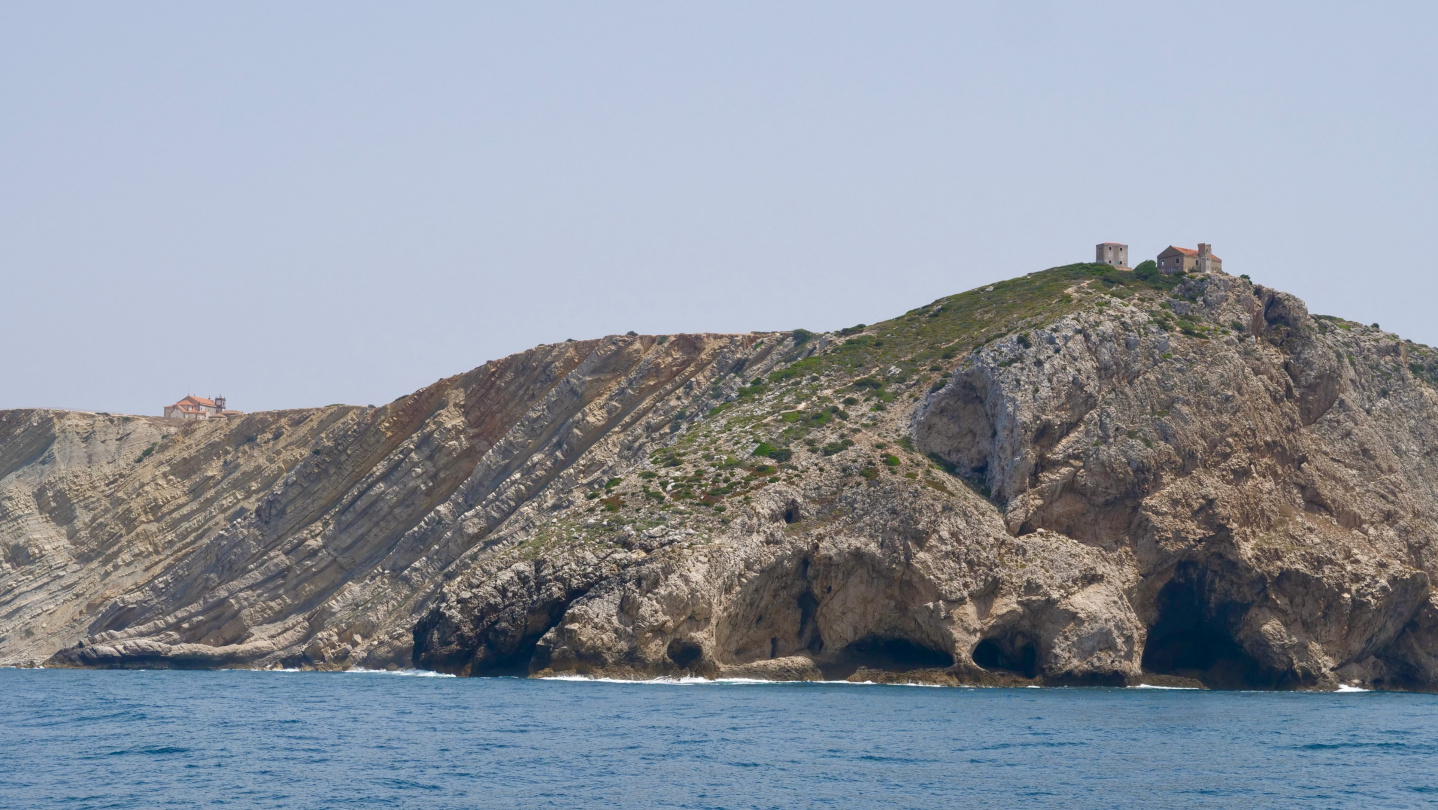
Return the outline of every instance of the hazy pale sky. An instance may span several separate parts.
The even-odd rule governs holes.
[[[1339,314],[1438,345],[1432,236],[1437,215],[1438,3],[625,3],[347,3],[0,3],[0,408],[40,406],[153,414],[183,395],[224,393],[239,410],[388,401],[442,377],[541,343],[626,332],[826,330],[890,317],[946,294],[1091,256],[1096,241],[1126,241],[1136,262],[1171,244],[1213,243],[1227,270],[1300,295],[1315,312]]]

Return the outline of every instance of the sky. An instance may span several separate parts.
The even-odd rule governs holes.
[[[181,396],[224,394],[237,410],[385,403],[439,379],[538,344],[618,333],[831,329],[885,319],[943,296],[1044,268],[1091,259],[1096,242],[1127,242],[1134,263],[1169,246],[1211,242],[1227,271],[1299,295],[1313,311],[1380,325],[1421,343],[1438,344],[1432,238],[1438,215],[1438,3],[959,3],[346,3],[0,3],[0,408],[43,407],[156,415]]]

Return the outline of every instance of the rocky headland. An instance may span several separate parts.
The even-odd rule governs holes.
[[[622,336],[541,346],[442,381],[380,408],[342,406],[261,413],[187,424],[157,418],[40,410],[0,411],[0,664],[87,667],[424,668],[465,675],[697,676],[986,684],[1163,684],[1237,688],[1438,688],[1438,556],[1431,545],[1438,515],[1438,353],[1370,326],[1310,314],[1298,298],[1228,275],[1168,276],[1086,264],[1055,268],[939,300],[884,323],[821,334]]]

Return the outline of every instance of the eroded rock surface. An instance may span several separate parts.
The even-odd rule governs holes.
[[[881,325],[833,334],[630,336],[544,346],[449,379],[381,408],[332,407],[181,426],[160,419],[39,411],[0,412],[0,661],[89,666],[419,666],[466,675],[555,674],[886,680],[944,683],[1201,684],[1216,687],[1331,688],[1341,683],[1420,690],[1438,687],[1438,617],[1431,536],[1438,513],[1438,354],[1370,327],[1311,315],[1297,298],[1228,276],[1142,280],[1108,267],[1059,268],[939,301]]]
[[[750,336],[625,337],[545,346],[451,378],[381,408],[342,407],[252,414],[241,419],[180,425],[155,418],[17,410],[0,415],[0,536],[5,552],[0,578],[0,653],[6,661],[105,666],[408,666],[414,622],[460,560],[493,539],[497,526],[520,532],[536,513],[563,504],[581,484],[637,463],[649,442],[679,430],[737,365],[762,365],[776,341]]]

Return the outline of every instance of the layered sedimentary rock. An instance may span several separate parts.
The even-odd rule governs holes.
[[[0,413],[0,662],[82,666],[423,667],[461,674],[559,674],[893,680],[945,683],[1200,684],[1217,687],[1330,688],[1341,683],[1428,690],[1438,685],[1438,618],[1431,537],[1438,513],[1438,355],[1374,328],[1309,314],[1297,298],[1221,274],[1176,279],[1072,265],[951,297],[882,324],[830,334],[621,336],[545,346],[446,380],[382,408],[331,407],[180,426],[160,419],[39,411]]]
[[[500,525],[516,532],[583,482],[642,460],[645,444],[682,426],[688,393],[746,362],[762,362],[768,348],[758,337],[697,336],[666,339],[627,337],[545,346],[440,382],[382,408],[343,407],[253,414],[237,419],[181,425],[160,419],[16,410],[0,416],[0,534],[4,555],[0,648],[7,661],[41,661],[59,652],[56,662],[96,666],[207,666],[288,664],[337,667],[408,664],[412,625],[462,557],[481,548]]]

